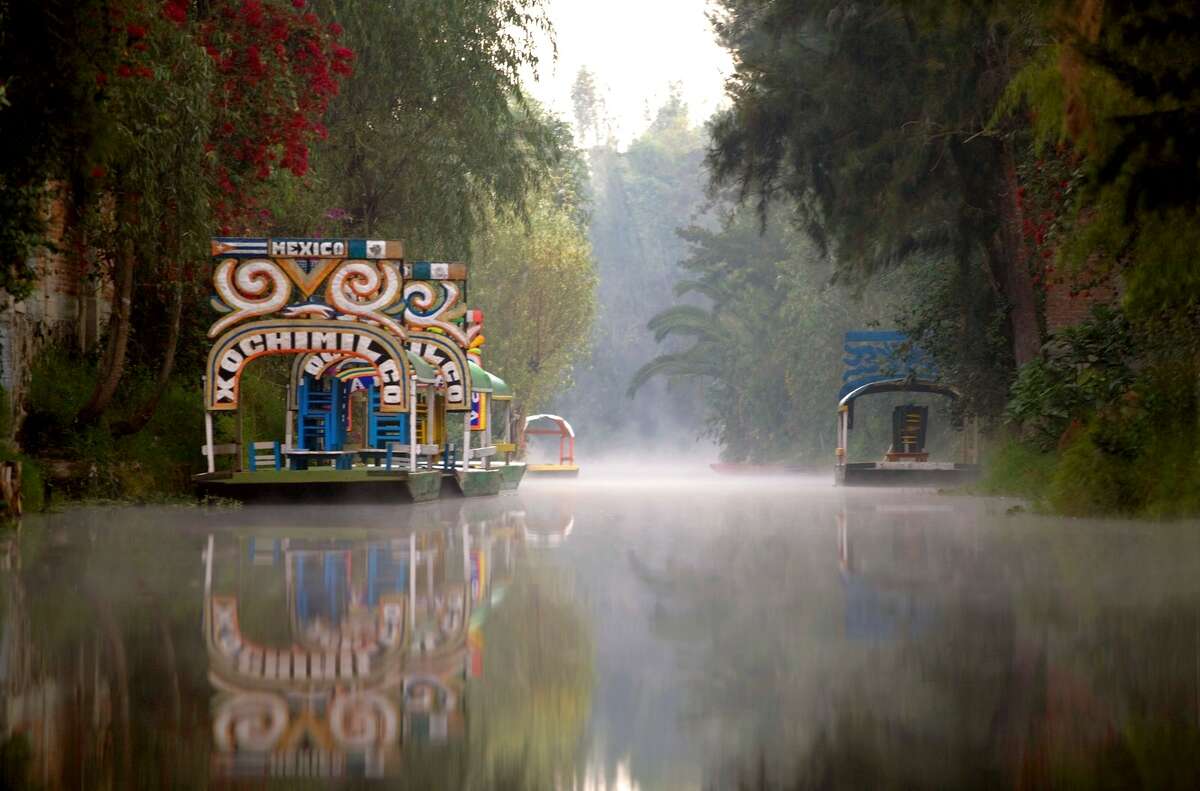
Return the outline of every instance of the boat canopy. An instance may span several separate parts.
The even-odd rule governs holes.
[[[566,419],[554,414],[542,414],[537,414],[526,417],[525,422],[525,427],[528,428],[530,424],[538,420],[544,419],[549,420],[557,424],[561,432],[574,439],[575,435],[574,430]]]
[[[493,400],[513,400],[513,395],[511,387],[501,378],[495,374],[490,372],[486,372],[491,381],[493,392]]]
[[[476,392],[493,393],[493,388],[492,381],[490,375],[479,366],[473,362],[468,362],[471,380],[471,390]]]
[[[840,399],[839,406],[846,406],[858,398],[868,395],[886,392],[910,392],[939,394],[954,399],[962,397],[959,391],[951,386],[936,382],[925,380],[915,380],[907,378],[898,378],[867,383],[851,391]]]
[[[413,375],[419,382],[432,383],[436,381],[438,375],[436,369],[419,356],[412,351],[408,351],[407,354]]]
[[[854,404],[857,399],[869,395],[890,392],[906,392],[939,394],[956,400],[962,396],[958,390],[948,385],[933,381],[908,378],[895,378],[866,383],[852,390],[839,400],[839,409],[844,408],[848,411],[847,428],[852,430],[854,423]]]

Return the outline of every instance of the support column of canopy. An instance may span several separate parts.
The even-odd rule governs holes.
[[[211,473],[215,472],[214,436],[213,421],[213,415],[212,411],[205,409],[205,429],[206,443],[205,448],[207,463],[207,471]]]
[[[415,472],[417,467],[416,463],[418,446],[416,433],[417,419],[417,398],[416,377],[414,376],[409,379],[410,387],[410,392],[408,420],[409,446],[409,472]]]
[[[836,453],[838,465],[846,463],[848,451],[848,421],[849,409],[848,405],[839,406],[838,415],[837,446]]]

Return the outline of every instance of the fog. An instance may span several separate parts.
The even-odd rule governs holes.
[[[26,743],[45,787],[73,786],[77,768],[52,759],[71,750],[96,750],[90,731],[72,724],[85,715],[112,734],[115,749],[90,753],[97,775],[124,786],[132,767],[158,761],[168,783],[180,788],[228,779],[312,773],[316,752],[270,728],[257,735],[236,723],[262,701],[279,700],[275,716],[301,723],[297,702],[341,694],[318,679],[271,680],[274,646],[320,646],[355,639],[373,658],[335,666],[374,701],[356,715],[373,724],[352,738],[322,714],[303,727],[332,739],[322,774],[413,778],[452,787],[489,787],[516,772],[526,788],[571,781],[578,788],[726,788],[763,773],[772,787],[872,785],[886,777],[960,788],[983,778],[1047,778],[1060,767],[1135,748],[1125,735],[1139,715],[1160,718],[1164,745],[1196,734],[1194,613],[1200,604],[1200,540],[1194,524],[1148,530],[1134,523],[1096,520],[1064,524],[1024,512],[1015,501],[941,497],[925,490],[836,490],[827,476],[721,477],[694,458],[637,465],[615,460],[597,462],[575,481],[527,480],[518,494],[408,506],[86,509],[34,518],[4,548],[8,733],[46,733]],[[414,618],[410,649],[388,650],[378,618],[392,602]],[[236,612],[239,639],[259,653],[242,660],[240,644],[207,641],[196,617],[207,600],[206,630]],[[437,681],[429,698],[399,694],[436,669]],[[1021,760],[1032,749],[1046,757],[1034,768]],[[73,698],[57,691],[81,683]]]

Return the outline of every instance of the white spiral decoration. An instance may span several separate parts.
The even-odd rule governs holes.
[[[401,325],[384,315],[383,311],[393,305],[400,295],[402,280],[397,264],[390,262],[378,262],[374,264],[363,261],[347,261],[338,268],[329,280],[326,293],[327,302],[344,313],[370,319],[377,322],[399,337],[404,338],[406,333]]]
[[[235,694],[220,704],[213,721],[214,739],[221,751],[241,750],[264,752],[272,750],[286,729],[289,719],[287,704],[281,696],[260,692]]]
[[[363,750],[392,743],[396,739],[398,720],[397,710],[393,703],[379,693],[363,691],[335,697],[328,712],[330,731],[340,747],[350,750]]]
[[[227,328],[248,318],[272,313],[281,309],[289,303],[291,292],[291,282],[283,270],[272,261],[261,259],[248,260],[240,264],[236,259],[226,259],[219,264],[214,275],[214,285],[222,301],[234,310],[213,324],[208,333],[208,337],[215,337]]]

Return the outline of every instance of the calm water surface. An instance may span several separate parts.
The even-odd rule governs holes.
[[[289,787],[306,777],[351,783],[377,777],[398,788],[1200,788],[1200,525],[1058,520],[1014,511],[1011,503],[904,491],[835,491],[825,479],[730,480],[698,470],[669,479],[588,476],[573,484],[527,481],[518,495],[408,507],[130,508],[77,510],[33,519],[0,539],[0,765],[7,787],[191,788],[232,785]]]

